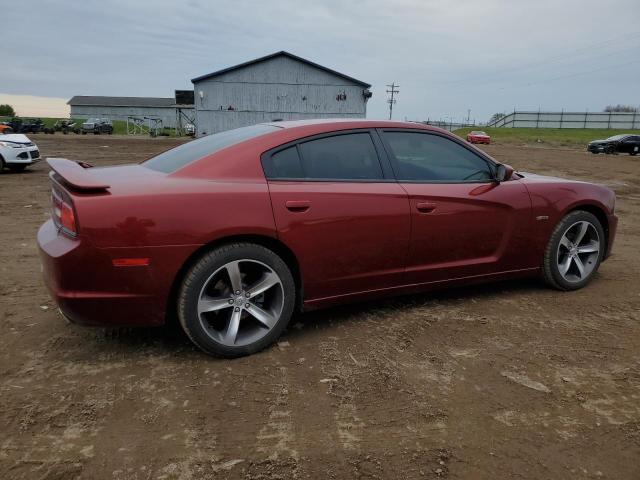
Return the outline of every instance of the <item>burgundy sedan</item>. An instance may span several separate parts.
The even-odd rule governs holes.
[[[190,339],[205,352],[230,357],[253,353],[271,344],[282,334],[294,311],[454,285],[540,275],[554,288],[571,291],[587,284],[611,250],[617,226],[614,192],[603,186],[513,171],[447,131],[412,123],[357,120],[318,120],[261,124],[211,135],[176,147],[139,164],[100,168],[64,159],[50,159],[53,214],[37,233],[46,284],[63,314],[74,323],[108,326],[161,325],[176,316]]]

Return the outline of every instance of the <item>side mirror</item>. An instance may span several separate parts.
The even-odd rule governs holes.
[[[496,176],[495,180],[499,183],[501,182],[508,181],[512,176],[515,170],[510,166],[506,164],[498,164],[496,171]]]

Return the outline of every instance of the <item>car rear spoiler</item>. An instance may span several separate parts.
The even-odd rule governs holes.
[[[88,169],[93,167],[85,162],[78,162],[63,158],[47,158],[46,160],[49,165],[63,180],[67,184],[71,187],[78,190],[105,190],[111,186],[104,183],[95,178]]]

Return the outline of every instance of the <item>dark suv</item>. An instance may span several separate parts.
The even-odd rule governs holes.
[[[105,118],[91,118],[82,124],[82,134],[92,133],[95,134],[109,134],[109,135],[113,133],[113,126],[111,121]]]

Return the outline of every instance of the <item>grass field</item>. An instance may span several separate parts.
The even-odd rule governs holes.
[[[604,139],[614,135],[625,133],[632,133],[639,134],[639,131],[627,130],[601,129],[573,129],[521,128],[487,128],[477,127],[475,128],[466,128],[457,130],[453,133],[463,138],[472,130],[480,130],[484,131],[491,136],[492,142],[504,144],[508,143],[527,144],[542,143],[550,145],[565,146],[570,146],[585,145],[589,142],[596,139]]]

